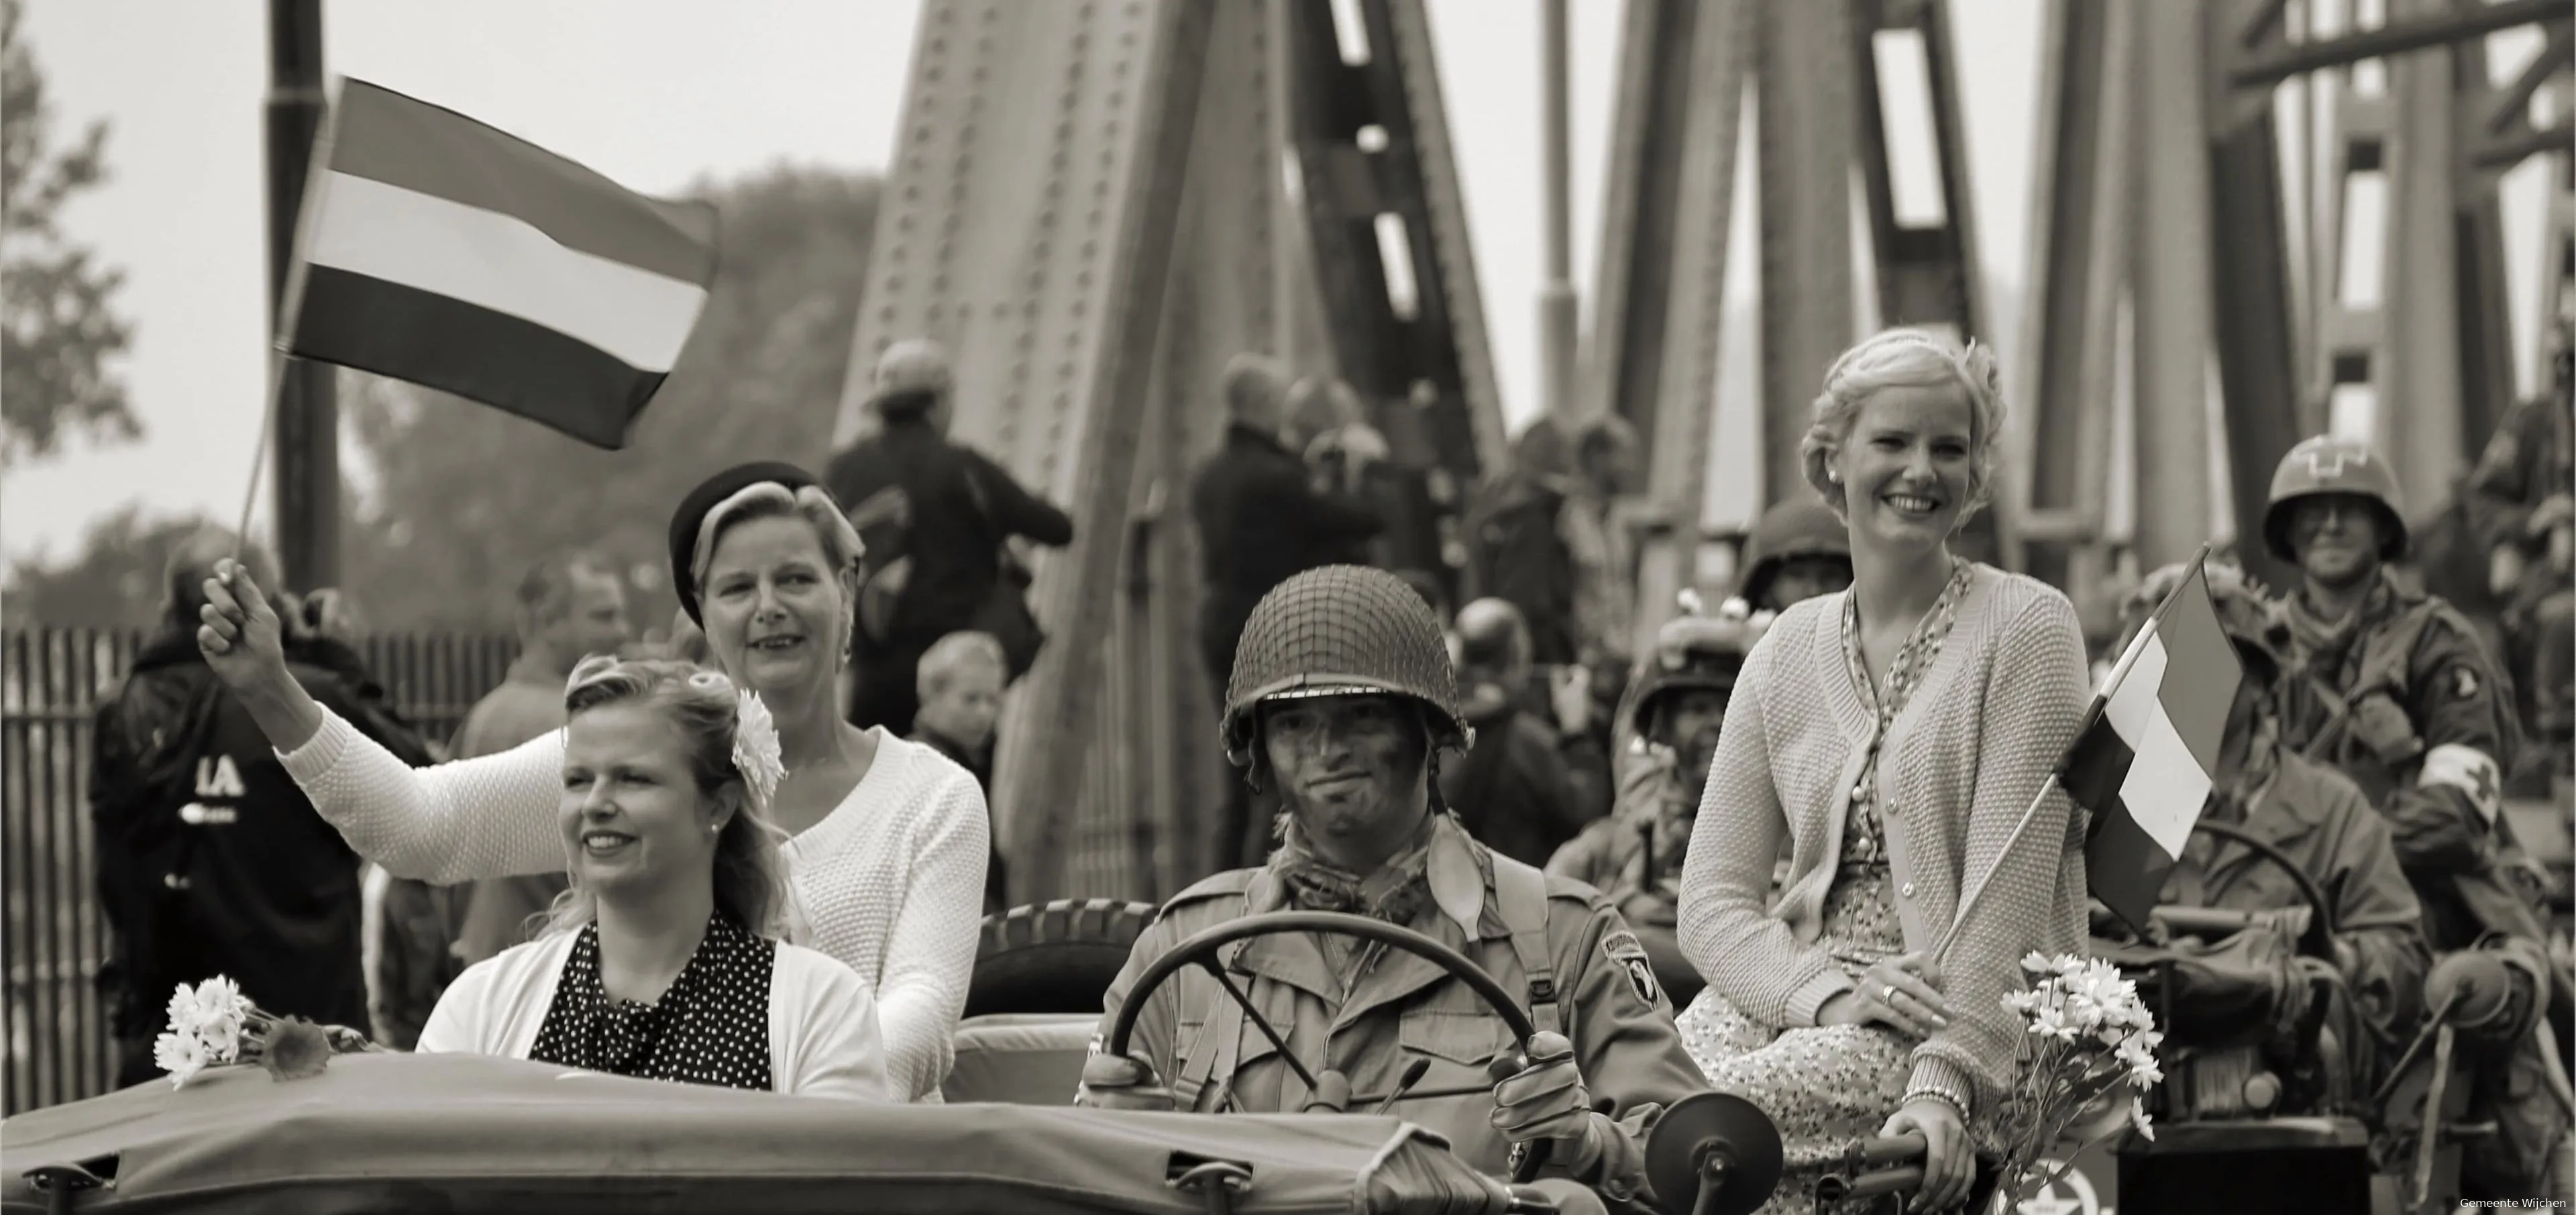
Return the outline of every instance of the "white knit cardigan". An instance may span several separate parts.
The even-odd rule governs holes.
[[[2014,833],[2078,730],[2090,696],[2082,637],[2071,604],[2045,583],[1980,565],[1940,651],[1883,740],[1875,791],[1891,870],[1890,888],[1908,951],[1929,950],[1952,924],[1967,886],[1989,882],[1948,946],[1940,977],[1950,1024],[1915,1047],[1909,1092],[1938,1092],[1971,1113],[1991,1107],[2013,1080],[2020,1027],[2000,999],[2024,985],[2018,961],[2029,951],[2079,952],[2085,938],[2086,904],[2082,815],[2053,788],[2017,838]],[[1840,633],[1846,592],[1809,600],[1784,611],[1749,655],[1726,716],[1685,864],[1678,914],[1681,949],[1716,991],[1748,1016],[1779,1028],[1813,1025],[1821,1007],[1853,982],[1817,942],[1823,889],[1838,867],[1851,791],[1876,727],[1876,715],[1853,685]],[[1771,901],[1775,864],[1785,835],[1792,854],[1779,901]]]

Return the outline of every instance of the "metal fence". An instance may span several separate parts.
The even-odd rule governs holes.
[[[105,924],[94,895],[94,842],[86,806],[93,714],[119,683],[145,638],[134,632],[40,627],[0,631],[0,902],[5,904],[5,930],[0,932],[0,964],[6,971],[6,1006],[0,1006],[0,1044],[5,1044],[0,1113],[11,1114],[104,1092],[114,1075],[106,1014],[94,981],[107,951]],[[359,649],[400,712],[434,742],[448,738],[474,702],[501,681],[517,647],[512,638],[470,635],[370,637]]]

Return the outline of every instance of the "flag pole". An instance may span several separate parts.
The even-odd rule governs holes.
[[[1938,963],[1993,878],[2016,847],[2049,794],[2060,787],[2064,759],[2052,771],[2022,815],[1997,857],[1961,899],[1956,914],[1932,947],[1931,958]],[[2143,627],[2126,648],[2082,719],[2088,727],[2112,690],[2117,688],[2140,654],[2151,629]],[[2168,609],[2195,572],[2205,577],[2205,565],[2215,543],[2205,541],[2186,569],[2186,575],[2172,587],[2148,618],[2151,623]],[[2078,740],[2083,736],[2079,727]]]
[[[235,534],[235,562],[248,544],[249,527],[284,390],[289,347],[300,320],[307,276],[309,247],[323,196],[340,114],[338,95],[345,77],[333,76],[324,118],[310,151],[286,279],[272,331],[259,440]],[[282,588],[269,587],[261,589],[273,595]]]

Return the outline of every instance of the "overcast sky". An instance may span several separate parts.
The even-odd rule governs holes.
[[[148,436],[138,445],[69,454],[10,474],[0,490],[0,545],[10,557],[69,550],[89,521],[135,498],[159,514],[203,510],[228,521],[238,512],[257,435],[264,374],[261,100],[265,82],[265,4],[164,0],[29,0],[24,30],[48,76],[60,139],[94,116],[109,119],[112,182],[67,210],[63,226],[129,275],[120,303],[138,331],[122,370]],[[913,0],[326,0],[326,67],[454,108],[574,158],[636,189],[674,193],[700,177],[732,178],[778,162],[875,170],[887,163],[916,19]],[[1535,295],[1540,271],[1537,5],[1531,0],[1429,0],[1505,407],[1515,421],[1536,407]],[[2044,0],[1954,0],[1957,24],[1977,49],[1977,68],[1961,74],[1982,251],[1990,276],[2017,282],[2024,257],[2031,128]],[[1608,0],[1576,0],[1574,6],[1575,267],[1588,281],[1621,6]]]

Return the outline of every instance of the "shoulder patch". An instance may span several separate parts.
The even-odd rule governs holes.
[[[2471,668],[2467,664],[2452,667],[2451,691],[2455,699],[2466,700],[2476,697],[2480,691],[2482,686]]]
[[[1642,1002],[1656,1004],[1662,996],[1644,947],[1632,931],[1619,929],[1602,934],[1600,949],[1609,962],[1623,971],[1632,989]]]

